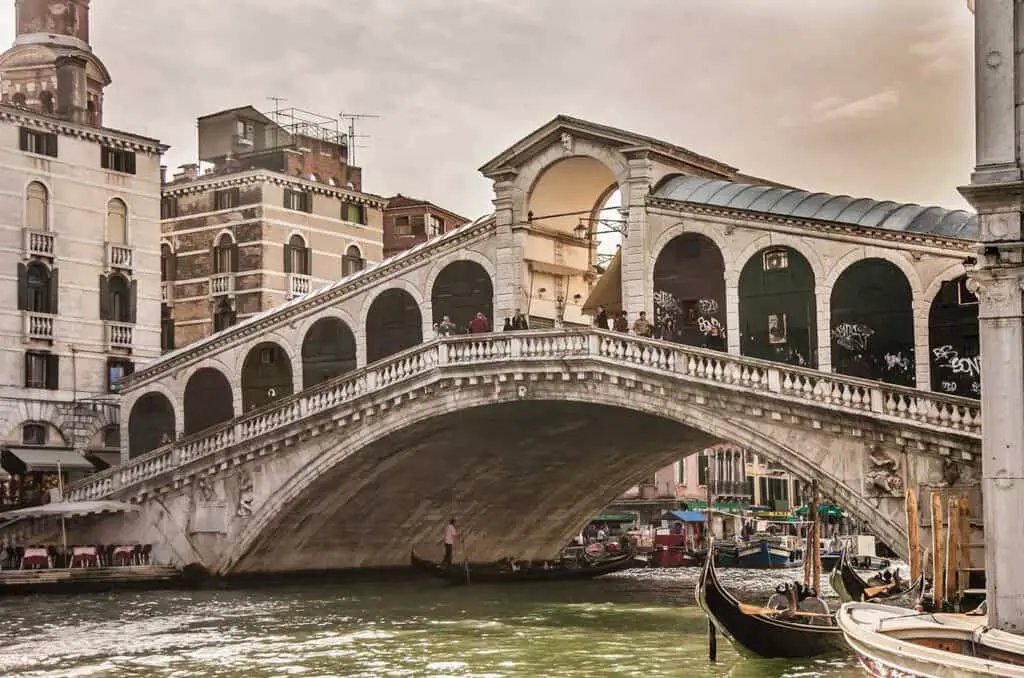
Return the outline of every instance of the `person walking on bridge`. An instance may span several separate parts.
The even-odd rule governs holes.
[[[456,527],[456,519],[453,517],[445,527],[443,540],[444,542],[444,557],[441,565],[446,567],[452,564],[453,553],[454,547],[458,534]]]

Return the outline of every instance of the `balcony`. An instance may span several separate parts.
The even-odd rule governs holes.
[[[163,281],[161,284],[161,303],[172,303],[174,300],[174,281]]]
[[[288,276],[288,297],[289,299],[308,294],[311,290],[311,276],[302,274],[290,273]]]
[[[51,258],[55,257],[55,234],[48,232],[36,231],[28,229],[23,229],[24,237],[24,248],[26,256],[37,256]]]
[[[210,276],[210,296],[222,296],[235,294],[235,273],[220,273]]]
[[[131,247],[112,243],[107,243],[106,250],[106,264],[108,269],[116,269],[131,270],[133,266],[133,251]]]
[[[51,314],[23,311],[23,333],[25,341],[32,340],[41,340],[52,341],[54,338],[55,320],[56,316]]]
[[[106,341],[108,350],[115,349],[131,349],[133,346],[134,328],[133,324],[105,321],[105,327]]]

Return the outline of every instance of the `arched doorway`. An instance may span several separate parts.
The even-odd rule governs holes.
[[[134,459],[173,441],[175,437],[175,418],[173,406],[167,397],[158,392],[150,392],[139,398],[133,406],[129,418],[129,457]]]
[[[694,233],[685,233],[672,239],[660,252],[654,266],[653,278],[654,292],[654,318],[656,335],[667,340],[694,346],[726,350],[726,328],[725,269],[723,256],[717,245],[707,237]]]
[[[977,297],[966,288],[966,276],[955,280],[943,282],[939,292],[932,302],[929,315],[929,335],[931,387],[933,391],[980,399],[981,382],[980,347]]]
[[[913,302],[911,287],[905,275],[895,264],[883,259],[870,258],[855,262],[838,277],[831,294],[831,340],[833,369],[837,373],[909,386],[915,385]]]
[[[766,359],[798,366],[816,367],[818,363],[815,316],[816,311],[814,274],[806,258],[793,248],[782,246],[774,246],[760,250],[747,262],[742,270],[739,283],[739,324],[741,353],[746,356]]]
[[[371,363],[420,344],[422,340],[422,315],[416,302],[408,292],[400,289],[388,289],[376,297],[372,303],[367,316],[366,324],[367,362]]]
[[[493,315],[493,290],[491,278],[485,269],[475,261],[461,260],[447,265],[436,278],[432,290],[432,310],[434,323],[439,323],[446,314],[463,332],[477,312],[483,313],[492,329],[500,329],[495,327]]]
[[[332,317],[325,317],[315,322],[305,336],[302,347],[303,388],[309,388],[321,382],[354,370],[357,364],[355,336],[348,325],[340,319]]]
[[[292,394],[293,390],[292,366],[288,355],[278,344],[271,342],[262,342],[250,350],[243,364],[241,379],[243,406],[243,412],[247,412]]]
[[[187,382],[184,394],[184,435],[188,436],[232,419],[234,415],[232,388],[228,380],[219,370],[212,368],[202,368],[194,373]]]

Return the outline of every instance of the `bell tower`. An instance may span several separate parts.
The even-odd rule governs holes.
[[[13,46],[0,56],[0,101],[82,124],[102,126],[103,89],[112,82],[107,69],[93,53],[90,43],[90,0],[15,0],[16,37]]]

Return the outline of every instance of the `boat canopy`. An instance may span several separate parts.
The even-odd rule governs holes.
[[[140,510],[139,506],[128,503],[115,501],[82,501],[80,502],[57,502],[9,511],[0,513],[0,519],[11,521],[30,518],[53,516],[72,517],[108,513],[135,512]]]

